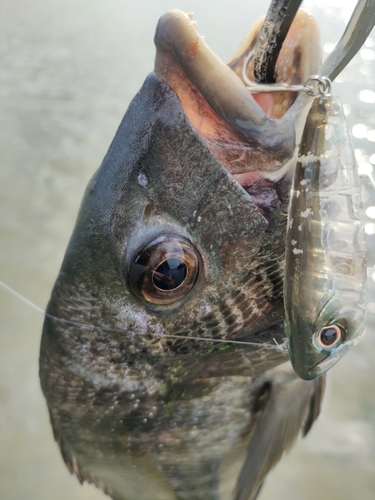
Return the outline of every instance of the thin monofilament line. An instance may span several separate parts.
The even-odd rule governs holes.
[[[5,282],[0,281],[0,286],[10,293],[12,295],[32,308],[37,311],[41,313],[46,314],[44,310],[33,303],[13,289],[4,283]]]
[[[47,317],[52,319],[69,325],[87,329],[105,330],[111,332],[123,333],[126,330],[100,326],[88,325],[65,319],[54,316],[48,313],[7,285],[4,282],[0,281],[0,286],[18,299],[38,312],[43,314]],[[264,347],[279,350],[284,350],[283,344],[270,344],[258,342],[251,342],[232,340],[218,339],[197,337],[165,334],[157,334],[149,332],[145,333],[135,332],[136,335],[149,335],[153,337],[189,340],[211,342],[221,344],[249,345],[264,348]]]

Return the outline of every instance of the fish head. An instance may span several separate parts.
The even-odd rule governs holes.
[[[101,309],[101,319],[108,328],[107,338],[113,340],[114,352],[121,346],[129,352],[128,342],[143,346],[153,337],[158,353],[170,336],[234,339],[251,336],[283,321],[282,294],[285,218],[290,186],[289,161],[294,154],[296,121],[306,102],[306,94],[286,93],[282,96],[249,95],[239,74],[247,54],[254,49],[263,20],[255,24],[227,66],[210,50],[189,16],[179,11],[173,11],[160,18],[155,34],[156,54],[155,69],[131,104],[102,164],[87,188],[77,221],[49,307],[50,314],[60,317],[62,301],[72,320],[80,318],[91,323],[81,311],[81,303],[95,301]],[[319,30],[313,18],[304,11],[299,11],[281,52],[276,68],[277,79],[291,84],[303,82],[320,68],[321,58]],[[78,295],[82,298],[74,313],[74,303]],[[164,280],[177,278],[173,285]],[[247,71],[252,77],[251,63]]]
[[[328,292],[329,297],[327,301],[327,291],[322,290],[321,293],[324,304],[319,310],[318,314],[311,314],[307,306],[305,315],[301,318],[298,325],[293,326],[298,332],[298,336],[292,335],[287,330],[290,357],[293,367],[298,376],[305,380],[312,380],[323,375],[333,366],[355,345],[360,341],[365,332],[365,311],[366,307],[365,300],[358,301],[358,295],[348,291],[332,291]]]
[[[95,343],[105,344],[104,353],[95,363],[110,363],[110,352],[118,352],[122,362],[138,353],[140,361],[142,350],[158,355],[213,349],[208,339],[227,340],[249,340],[277,324],[275,336],[282,334],[283,306],[282,296],[285,219],[287,199],[286,187],[282,181],[257,180],[258,191],[250,195],[218,161],[198,136],[182,111],[178,97],[154,72],[148,77],[141,90],[131,104],[101,167],[88,186],[79,215],[48,310],[51,315],[94,326],[92,311],[87,311],[89,304],[98,309],[98,322],[105,330],[83,332],[79,339],[86,347],[70,354],[82,363],[87,355],[91,371],[94,367],[91,358]],[[47,318],[47,326],[53,323],[60,330],[66,326]],[[59,343],[65,340],[56,335],[55,340]],[[124,369],[120,362],[115,369]]]

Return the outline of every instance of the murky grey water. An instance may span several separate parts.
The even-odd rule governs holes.
[[[153,35],[156,23],[161,14],[172,8],[195,12],[201,33],[206,34],[209,45],[224,59],[234,50],[254,20],[265,12],[260,2],[240,0],[207,2],[172,0],[132,2],[128,0],[2,0],[0,8],[0,205],[0,279],[41,307],[45,307],[71,232],[86,183],[100,163],[130,101],[153,66]],[[307,438],[299,442],[269,476],[260,499],[314,500],[318,498],[334,500],[373,499],[375,494],[375,312],[374,235],[368,237],[369,255],[369,303],[368,331],[364,341],[332,370],[324,413]],[[80,486],[75,478],[68,475],[53,438],[38,380],[38,351],[43,316],[0,289],[0,498],[5,500],[98,499],[106,497],[90,485]],[[375,35],[333,87],[346,106],[359,162],[365,167],[375,163]],[[304,6],[312,11],[319,21],[326,50],[338,40],[355,2],[342,0],[334,2],[305,2]],[[374,209],[369,209],[367,230],[369,234],[375,233]],[[375,206],[375,194],[366,188],[368,206]]]

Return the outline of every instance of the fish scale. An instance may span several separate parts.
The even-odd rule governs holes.
[[[284,341],[282,290],[286,217],[290,179],[284,172],[269,180],[259,174],[284,162],[286,153],[292,155],[294,131],[284,125],[294,123],[294,110],[284,120],[270,121],[242,86],[242,95],[252,110],[246,124],[247,148],[253,148],[253,164],[245,166],[256,179],[245,178],[247,191],[223,165],[185,113],[189,113],[188,97],[194,98],[194,92],[184,94],[184,84],[177,80],[181,73],[168,72],[170,57],[167,44],[156,72],[150,74],[133,100],[100,167],[86,190],[77,221],[47,308],[40,351],[40,377],[56,438],[67,466],[81,480],[91,481],[116,500],[178,499],[255,499],[267,474],[302,430],[309,429],[318,415],[325,383],[300,381],[290,367],[286,350],[275,344]],[[158,287],[153,277],[174,260],[187,274],[175,288],[167,291]],[[159,42],[168,23],[177,19],[196,41],[188,16],[174,12],[159,25]],[[225,113],[238,111],[237,95],[232,94]],[[218,64],[237,86],[243,85],[227,66]],[[202,68],[190,61],[198,85]],[[227,98],[216,79],[216,99]],[[228,129],[224,114],[220,126]],[[165,80],[171,77],[176,90]],[[307,63],[310,50],[306,48]]]

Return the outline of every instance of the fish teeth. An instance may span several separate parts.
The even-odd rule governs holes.
[[[198,23],[196,21],[192,21],[191,24],[197,31],[198,29]]]
[[[186,14],[191,20],[193,18],[194,14],[194,12],[189,12]]]

